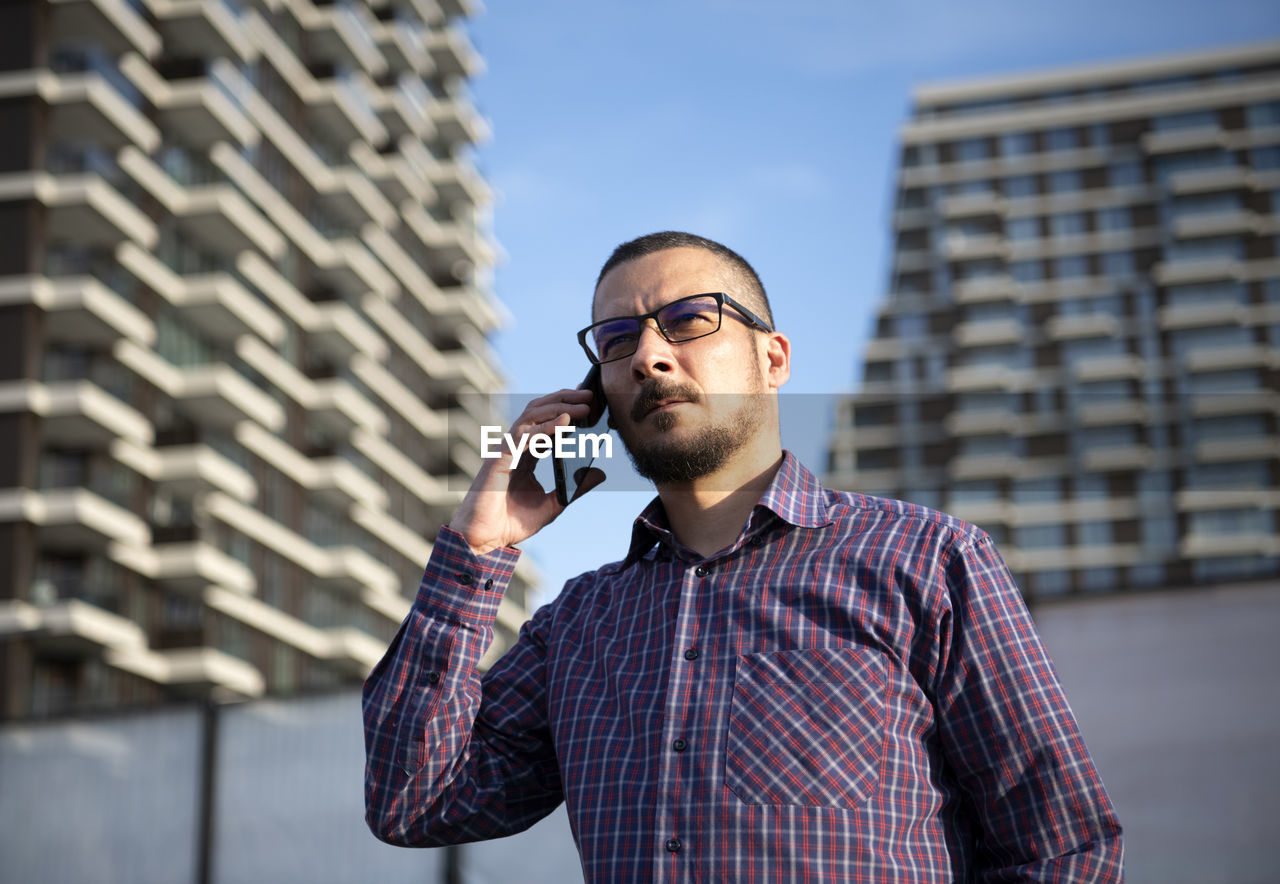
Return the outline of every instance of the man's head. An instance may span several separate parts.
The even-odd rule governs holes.
[[[760,328],[746,313],[754,314],[771,328],[771,311],[757,275],[744,259],[723,245],[691,234],[667,232],[642,237],[619,246],[601,270],[592,307],[595,320],[648,314],[689,295],[720,292],[747,309],[745,313],[727,303],[721,307],[719,331],[675,344],[660,332],[654,319],[644,320],[633,354],[602,364],[602,381],[611,409],[612,419],[639,472],[661,485],[685,485],[724,470],[774,462],[780,452],[776,391],[789,376],[789,341],[781,333]]]

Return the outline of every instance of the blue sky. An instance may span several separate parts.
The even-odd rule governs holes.
[[[784,443],[819,471],[830,395],[853,389],[874,311],[888,284],[889,221],[897,130],[908,114],[911,88],[919,84],[1280,38],[1280,13],[1274,4],[1252,0],[1035,3],[982,0],[966,3],[908,0],[890,4],[806,1],[695,0],[624,3],[613,0],[490,0],[469,30],[489,69],[471,85],[477,105],[493,124],[494,136],[478,153],[478,163],[498,192],[492,227],[505,256],[493,283],[511,318],[494,340],[512,395],[521,401],[578,382],[588,367],[573,334],[587,323],[590,294],[598,268],[617,243],[657,229],[685,229],[723,241],[752,261],[769,291],[778,325],[793,340],[793,374],[787,391],[805,410],[784,421]],[[632,519],[652,493],[612,490],[607,482],[522,546],[544,574],[543,598],[552,597],[567,578],[624,555]]]

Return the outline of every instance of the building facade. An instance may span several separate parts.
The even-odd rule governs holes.
[[[468,97],[467,82],[483,66],[463,27],[469,0],[13,0],[0,7],[0,554],[0,715],[13,718],[186,698],[231,699],[360,683],[409,609],[435,534],[479,465],[479,428],[502,381],[485,338],[503,316],[489,289],[496,248],[487,233],[490,190],[470,156],[489,128]],[[500,614],[496,655],[523,621],[531,573],[525,564]]]
[[[901,135],[890,292],[879,309],[859,391],[841,405],[829,461],[830,483],[943,508],[984,527],[994,536],[1029,598],[1276,576],[1279,572],[1280,420],[1280,43],[921,88]]]

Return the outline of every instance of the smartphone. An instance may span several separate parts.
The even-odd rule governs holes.
[[[578,490],[578,476],[591,466],[594,460],[594,455],[578,457],[552,457],[552,465],[558,502],[563,506],[567,506],[574,498]],[[594,364],[577,389],[590,389],[593,393],[590,412],[585,419],[573,422],[573,426],[581,430],[591,430],[608,432],[605,417],[606,407],[599,366]]]

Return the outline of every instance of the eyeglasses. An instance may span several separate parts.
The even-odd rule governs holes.
[[[578,332],[578,339],[589,359],[597,365],[629,357],[636,352],[644,323],[652,317],[660,334],[670,343],[682,343],[715,333],[721,327],[723,308],[726,304],[735,310],[750,324],[766,332],[773,332],[771,326],[725,293],[705,293],[680,298],[652,312],[636,316],[615,317],[599,321]]]

